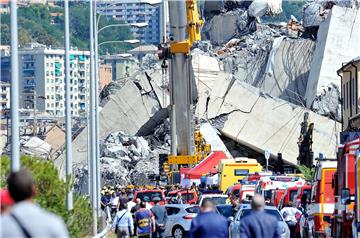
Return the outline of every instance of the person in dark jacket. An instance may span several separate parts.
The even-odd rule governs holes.
[[[135,222],[137,229],[137,236],[139,237],[146,238],[150,238],[152,233],[155,232],[155,220],[153,215],[151,211],[147,209],[146,210],[146,205],[145,201],[140,203],[140,208],[135,214]]]
[[[229,238],[228,231],[228,223],[225,217],[215,212],[215,206],[213,202],[209,199],[204,199],[200,209],[200,213],[193,219],[191,223],[191,227],[189,233],[189,238],[206,238],[210,237],[217,238]]]
[[[167,220],[167,212],[164,206],[159,205],[159,203],[161,200],[161,198],[159,197],[154,197],[153,200],[154,204],[155,203],[154,207],[151,208],[151,210],[155,218],[155,231],[152,236],[154,238],[158,237],[158,236],[162,238],[165,237],[165,228]]]
[[[260,195],[255,195],[251,203],[252,209],[253,210],[250,214],[245,217],[241,219],[240,226],[240,238],[261,238],[265,237],[270,238],[280,238],[280,236],[277,221],[275,217],[264,212],[265,203],[264,198]]]

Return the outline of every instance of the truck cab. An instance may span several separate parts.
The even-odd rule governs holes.
[[[307,212],[309,216],[309,231],[313,237],[324,237],[329,234],[328,229],[330,228],[330,224],[333,214],[335,205],[334,194],[334,190],[332,184],[332,180],[337,167],[337,160],[319,160],[316,166],[315,181],[312,186],[310,202],[311,202],[308,207],[308,211]]]

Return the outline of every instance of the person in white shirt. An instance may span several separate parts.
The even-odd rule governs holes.
[[[10,237],[14,238],[25,237],[54,237],[65,238],[69,237],[67,229],[63,220],[58,216],[45,210],[35,203],[33,200],[36,190],[31,173],[25,169],[20,169],[19,171],[11,173],[8,178],[7,183],[9,193],[16,203],[8,214],[0,216],[0,237]]]
[[[288,225],[290,230],[290,238],[295,238],[296,229],[296,225],[302,213],[301,211],[294,207],[292,201],[289,201],[285,207],[281,210],[281,214],[283,215],[285,221]]]

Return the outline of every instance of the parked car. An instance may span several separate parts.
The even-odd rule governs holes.
[[[236,217],[230,217],[229,233],[231,238],[240,238],[240,231],[239,226],[240,228],[241,219],[250,214],[252,209],[251,208],[250,204],[243,204],[240,209],[235,216]],[[284,220],[281,214],[277,208],[273,206],[265,206],[265,207],[264,211],[267,213],[276,217],[278,221],[278,229],[280,230],[281,238],[289,238],[290,236],[290,232],[288,226]]]
[[[166,204],[165,207],[167,211],[168,219],[168,220],[165,227],[165,235],[167,236],[171,236],[175,238],[179,238],[186,237],[187,233],[189,232],[192,220],[198,214],[199,210],[199,206],[195,205],[183,204]]]
[[[169,199],[168,202],[169,204],[173,204],[175,203],[174,201],[178,193],[180,193],[182,197],[183,203],[192,204],[197,204],[198,200],[198,197],[195,191],[191,190],[179,190],[177,191],[170,191],[168,194]]]
[[[201,205],[204,200],[205,199],[209,199],[214,202],[215,205],[223,204],[227,204],[228,196],[223,194],[213,193],[215,194],[205,194],[201,195],[199,201],[199,203],[200,207]]]
[[[154,204],[153,199],[156,197],[160,197],[161,201],[158,203],[161,205],[165,205],[165,195],[163,191],[161,190],[141,190],[135,192],[133,200],[134,201],[138,198],[140,198],[142,202],[143,201],[148,202],[152,207]]]

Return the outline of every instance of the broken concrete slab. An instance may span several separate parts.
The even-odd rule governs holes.
[[[248,9],[248,12],[249,16],[254,17],[261,17],[267,14],[268,15],[276,15],[281,13],[282,11],[282,0],[265,0],[267,1],[261,0],[253,0]]]
[[[340,79],[336,72],[341,67],[343,62],[347,62],[360,55],[360,9],[356,8],[343,8],[335,5],[332,9],[328,18],[320,24],[317,41],[311,68],[308,80],[307,88],[305,97],[307,106],[311,107],[316,96],[322,94],[323,88],[327,89],[328,85],[333,84],[340,88]]]
[[[21,149],[22,153],[33,156],[38,156],[43,158],[47,158],[49,156],[52,149],[52,146],[46,142],[37,137],[30,137],[26,142],[22,143]]]
[[[216,45],[220,45],[226,42],[235,37],[240,36],[244,34],[244,32],[254,31],[256,29],[249,26],[250,22],[254,21],[254,19],[250,19],[246,10],[240,9],[236,9],[238,10],[227,12],[221,15],[216,15],[206,22],[203,28],[202,33],[202,40],[210,40],[212,44]]]
[[[207,111],[202,112],[223,135],[260,153],[264,153],[265,148],[271,152],[272,158],[276,158],[277,153],[282,153],[284,161],[293,164],[297,164],[298,148],[297,142],[300,131],[300,124],[303,118],[303,112],[310,112],[310,119],[315,125],[313,140],[313,148],[314,154],[322,153],[327,157],[335,158],[336,153],[337,133],[340,129],[340,124],[327,118],[312,112],[307,109],[270,96],[263,93],[258,89],[234,79],[230,76],[225,74],[218,74],[217,78],[214,82],[207,107],[203,106]]]
[[[211,151],[223,151],[229,159],[233,157],[232,156],[223,142],[220,138],[219,135],[220,134],[210,123],[206,122],[207,123],[201,123],[200,127],[200,131],[202,135],[206,142],[207,143],[211,145]]]
[[[133,135],[150,119],[159,108],[158,101],[152,97],[146,94],[142,95],[140,91],[133,81],[127,81],[115,94],[110,96],[110,99],[100,112],[99,119],[100,117],[99,133],[100,141],[106,138],[111,132],[118,131],[124,131],[126,134]],[[87,134],[87,127],[75,139],[73,142],[73,153],[74,167],[87,162],[87,151],[88,147]],[[55,163],[58,167],[60,172],[63,174],[65,169],[64,154],[56,159]]]

